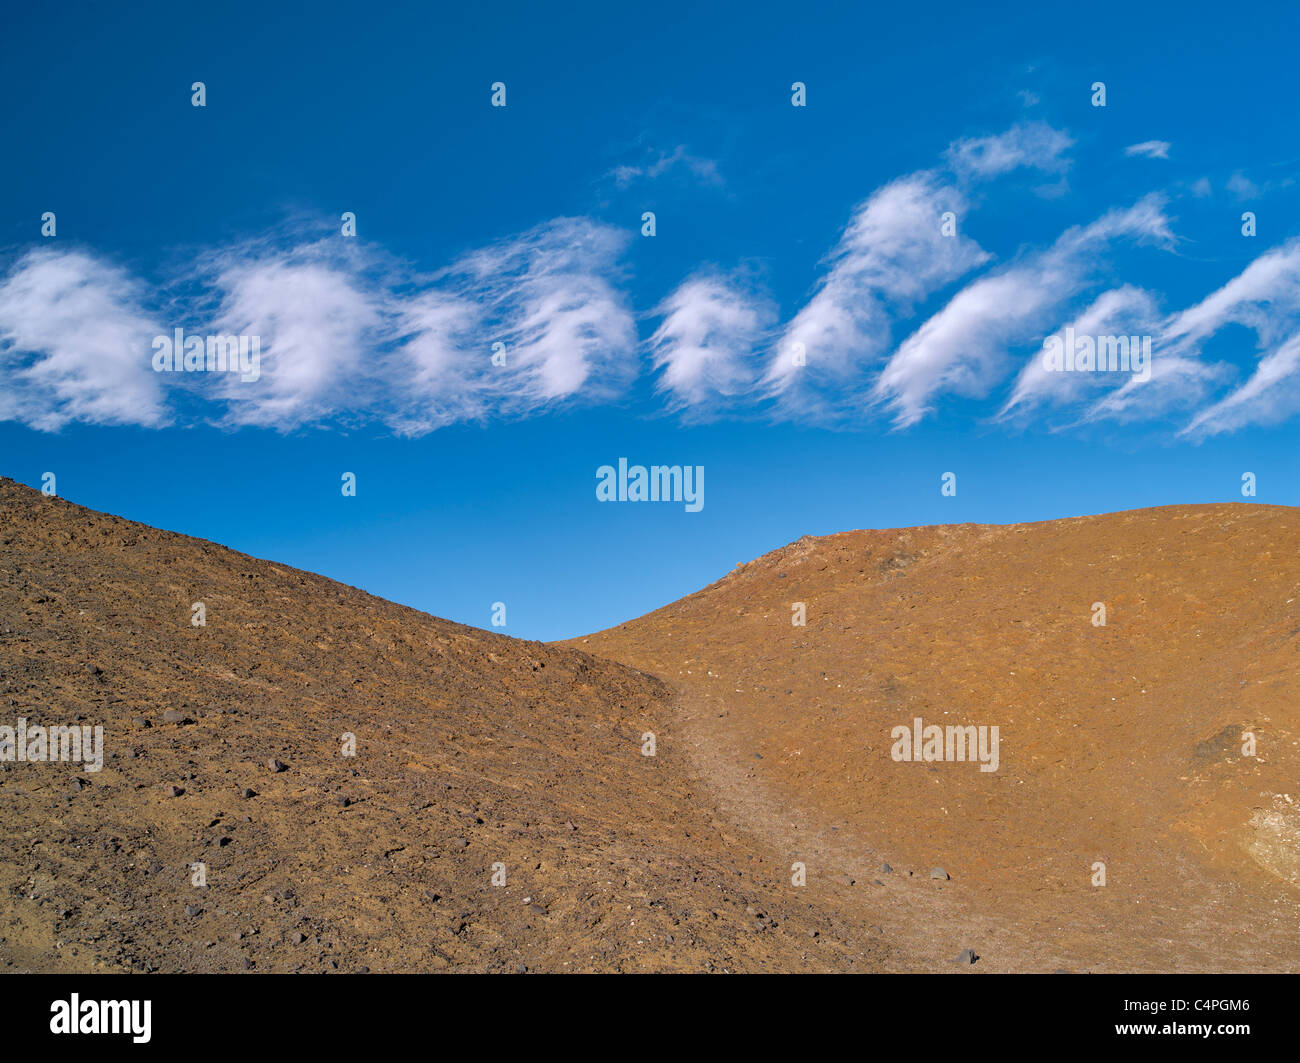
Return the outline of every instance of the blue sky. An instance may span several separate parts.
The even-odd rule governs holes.
[[[941,522],[1010,522],[1182,502],[1241,499],[1241,474],[1256,474],[1259,502],[1297,504],[1300,325],[1296,20],[1279,6],[1132,5],[867,8],[862,5],[659,5],[219,5],[15,11],[0,44],[0,473],[36,486],[52,470],[62,497],[328,575],[442,616],[489,627],[493,602],[506,602],[506,633],[549,640],[599,629],[662,605],[803,534]],[[596,470],[619,461],[705,467],[705,507],[596,501]],[[258,337],[259,375],[154,372],[154,339],[184,332]],[[1043,341],[1073,333],[1150,337],[1150,375],[1043,371]],[[341,495],[342,472],[357,474],[356,497]],[[947,471],[958,474],[955,498],[939,493]]]

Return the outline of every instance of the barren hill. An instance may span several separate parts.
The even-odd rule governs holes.
[[[695,595],[617,628],[560,646],[525,642],[431,617],[304,572],[102,514],[0,479],[0,747],[10,727],[103,726],[103,766],[0,758],[0,970],[684,971],[949,970],[964,947],[980,956],[972,970],[1300,970],[1300,589],[1300,513],[1283,507],[1232,505],[1174,507],[1034,524],[853,532],[797,542],[745,565]],[[943,737],[900,761],[899,734]]]
[[[443,621],[320,577],[105,515],[0,479],[0,727],[103,726],[104,761],[98,773],[71,762],[0,762],[0,970],[501,970],[862,970],[906,966],[878,931],[794,891],[773,852],[725,821],[704,800],[677,743],[667,687],[649,676],[571,649],[524,642]],[[656,756],[642,756],[642,734],[656,732]],[[205,626],[191,623],[198,601],[206,609]],[[355,756],[344,756],[346,735],[355,735]]]
[[[699,769],[720,808],[793,859],[805,860],[820,895],[857,908],[915,960],[939,958],[962,930],[987,969],[1190,970],[1300,970],[1300,510],[1264,505],[1226,504],[1170,507],[1014,526],[946,526],[806,538],[744,565],[700,592],[627,624],[570,643],[659,677],[676,688]],[[963,738],[997,725],[1000,741],[998,769],[982,772],[975,757],[897,760],[899,733],[936,725]]]

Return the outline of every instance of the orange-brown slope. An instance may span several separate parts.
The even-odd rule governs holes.
[[[661,677],[680,690],[679,705],[716,761],[719,797],[790,853],[813,852],[827,891],[856,898],[870,917],[908,934],[919,955],[939,954],[955,925],[975,936],[995,968],[1071,966],[1093,969],[1299,969],[1300,947],[1300,511],[1284,507],[1228,504],[1171,507],[1012,526],[944,526],[806,538],[744,565],[707,589],[642,618],[571,643]],[[892,728],[925,724],[999,727],[1000,765],[990,773],[969,762],[895,760]],[[876,870],[882,861],[917,872],[913,879]],[[802,602],[807,626],[791,623]],[[940,865],[952,881],[928,878]],[[1252,734],[1256,755],[1242,755]]]
[[[90,774],[74,763],[0,763],[0,970],[857,970],[905,965],[874,932],[783,888],[789,871],[703,804],[681,756],[662,684],[632,670],[570,649],[527,643],[437,619],[323,578],[82,508],[0,479],[0,725],[102,725],[106,750],[103,771]],[[645,731],[658,735],[658,756],[640,755]],[[195,602],[206,606],[206,626],[191,625]],[[344,734],[355,735],[355,756],[344,756]]]

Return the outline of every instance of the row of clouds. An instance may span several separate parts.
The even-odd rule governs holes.
[[[947,210],[963,221],[978,205],[980,184],[1021,169],[1064,183],[1071,138],[1041,122],[951,144],[942,166],[895,179],[855,208],[805,304],[785,321],[753,270],[710,267],[687,278],[647,314],[637,314],[624,290],[628,232],[590,219],[566,217],[465,255],[443,270],[423,275],[355,238],[291,240],[282,234],[213,251],[158,288],[88,251],[39,248],[16,258],[0,282],[0,418],[52,431],[72,422],[159,427],[178,422],[182,407],[218,424],[292,430],[309,424],[379,422],[412,437],[452,423],[528,416],[567,401],[606,402],[622,396],[647,366],[666,407],[693,418],[758,409],[775,418],[837,424],[880,415],[905,428],[934,413],[945,396],[985,399],[1010,384],[996,417],[1009,421],[1065,410],[1071,423],[1183,415],[1183,431],[1204,434],[1281,420],[1300,407],[1300,241],[1272,250],[1198,305],[1165,313],[1156,294],[1127,284],[1106,288],[1111,255],[1123,244],[1176,247],[1163,197],[1149,195],[1001,264],[961,231],[945,236],[938,221]],[[1152,335],[1156,352],[1150,381],[1116,379],[1114,374],[1048,373],[1037,356],[1043,337],[1069,324],[1080,334]],[[263,365],[256,384],[210,374],[156,374],[151,367],[152,340],[180,325],[188,332],[261,336]],[[1204,360],[1203,345],[1228,325],[1244,325],[1258,337],[1258,364],[1246,383],[1232,384],[1232,369]],[[917,321],[917,308],[957,286],[938,310]],[[490,360],[496,343],[504,344],[505,366]],[[641,317],[657,322],[642,340]]]

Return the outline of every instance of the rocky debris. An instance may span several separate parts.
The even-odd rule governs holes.
[[[973,965],[978,961],[979,957],[972,948],[966,948],[955,958],[954,963],[960,965]]]
[[[937,880],[948,881],[950,878],[949,874],[942,867],[934,867],[930,873],[930,878],[933,880]]]
[[[269,758],[266,763],[267,769],[273,773],[281,773],[288,770],[289,765],[276,758]]]

